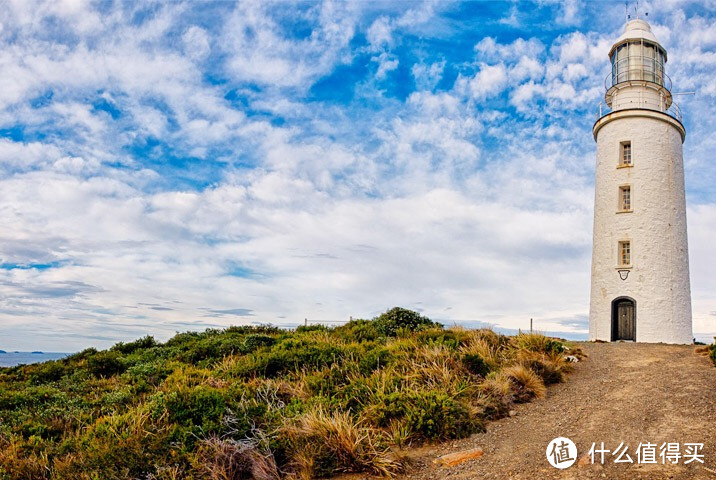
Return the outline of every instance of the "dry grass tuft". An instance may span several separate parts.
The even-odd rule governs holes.
[[[1,475],[7,472],[13,472],[7,478],[14,478],[32,480],[43,480],[48,478],[49,466],[49,461],[46,454],[40,453],[39,455],[33,452],[25,456],[21,456],[17,445],[13,443],[8,445],[3,441],[2,449],[0,449],[0,478],[6,478]]]
[[[365,426],[351,417],[350,412],[326,412],[323,408],[318,407],[301,416],[291,425],[283,427],[283,433],[287,436],[295,452],[302,452],[291,460],[299,478],[313,478],[336,471],[349,472],[367,471],[374,474],[385,476],[393,476],[404,469],[403,461],[382,444],[383,433],[373,428]]]
[[[501,348],[498,344],[494,344],[484,338],[476,337],[470,339],[468,342],[460,347],[461,354],[470,355],[477,355],[483,360],[490,371],[498,369],[502,359],[500,354]]]
[[[514,342],[517,348],[535,352],[539,352],[548,353],[553,351],[562,352],[562,344],[551,338],[539,333],[520,333],[514,337]]]
[[[502,370],[499,375],[503,376],[509,379],[512,383],[514,395],[514,402],[519,403],[526,402],[533,398],[543,398],[546,394],[546,388],[544,383],[540,377],[528,368],[522,365],[513,365]]]
[[[406,372],[408,376],[417,380],[420,385],[427,385],[431,387],[446,387],[460,384],[463,379],[460,365],[454,356],[452,351],[442,345],[436,346],[426,346],[418,347],[415,351],[412,358],[407,360],[408,371]]]
[[[542,379],[545,385],[548,385],[564,381],[564,375],[574,369],[573,364],[567,361],[563,354],[555,352],[548,353],[534,352],[523,350],[517,352],[516,363],[530,369]]]
[[[248,440],[239,441],[228,439],[224,439],[214,436],[200,442],[197,466],[206,475],[209,480],[241,480],[245,479],[262,480],[278,480],[280,476],[274,457],[267,448],[261,449],[256,441]]]
[[[477,403],[479,407],[481,407],[486,418],[491,419],[496,419],[501,418],[508,414],[513,402],[513,386],[510,379],[495,372],[487,376],[484,382],[482,382],[479,388],[479,397]]]

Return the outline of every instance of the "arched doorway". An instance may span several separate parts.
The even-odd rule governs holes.
[[[619,297],[612,301],[612,341],[626,340],[636,341],[636,304],[635,300],[629,297]]]

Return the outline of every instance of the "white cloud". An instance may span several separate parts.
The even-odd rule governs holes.
[[[501,44],[496,42],[495,38],[487,36],[475,45],[474,49],[479,59],[489,62],[511,62],[525,57],[534,58],[540,56],[544,50],[544,46],[539,39],[533,37],[527,40],[519,38],[508,44]]]
[[[422,63],[417,63],[413,65],[411,71],[415,79],[417,90],[430,90],[434,89],[441,79],[442,77],[446,62],[443,60],[441,61],[432,63],[429,65]]]
[[[543,93],[544,89],[541,85],[537,85],[532,80],[517,87],[514,91],[511,97],[511,103],[518,108],[518,110],[525,112],[529,109],[529,102],[537,95]]]
[[[196,60],[204,59],[210,53],[210,46],[209,37],[206,31],[200,27],[193,25],[187,29],[182,36],[182,40],[184,43],[184,51],[187,56]]]
[[[556,20],[559,23],[565,25],[578,25],[582,18],[582,13],[584,10],[584,3],[580,0],[538,0],[538,3],[545,5],[556,5],[558,13]]]
[[[356,18],[349,7],[342,9],[335,8],[331,2],[324,2],[316,10],[315,26],[309,37],[296,40],[287,38],[285,34],[267,11],[269,5],[259,2],[238,4],[225,26],[225,42],[224,49],[231,57],[229,64],[234,75],[240,80],[256,82],[264,85],[307,88],[315,79],[329,72],[335,65],[343,62],[348,44],[354,34]]]
[[[388,72],[392,71],[398,68],[399,62],[398,58],[383,52],[379,56],[371,58],[373,61],[378,63],[378,68],[375,75],[376,79],[384,79]]]
[[[472,78],[462,78],[458,80],[458,85],[461,81],[464,85],[459,88],[466,89],[468,94],[473,98],[477,100],[483,100],[497,95],[503,91],[507,86],[507,73],[504,64],[490,65],[482,63],[479,70]]]
[[[367,39],[373,49],[378,50],[383,48],[392,44],[392,29],[391,22],[386,16],[381,16],[373,22],[366,32]]]
[[[510,69],[508,76],[511,82],[521,82],[526,79],[538,80],[542,77],[544,70],[544,66],[536,59],[525,56],[520,58],[519,62]]]

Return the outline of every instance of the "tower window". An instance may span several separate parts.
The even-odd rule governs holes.
[[[632,166],[632,149],[630,140],[620,144],[620,166]]]
[[[627,212],[632,211],[631,190],[630,185],[624,185],[619,187],[619,211],[623,212]]]
[[[619,241],[619,266],[631,266],[631,246],[630,241]]]

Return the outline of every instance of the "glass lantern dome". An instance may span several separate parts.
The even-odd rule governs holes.
[[[612,85],[632,80],[653,82],[668,89],[671,87],[665,74],[666,52],[659,44],[642,37],[638,39],[629,39],[614,47],[610,55],[612,70],[611,81]]]

